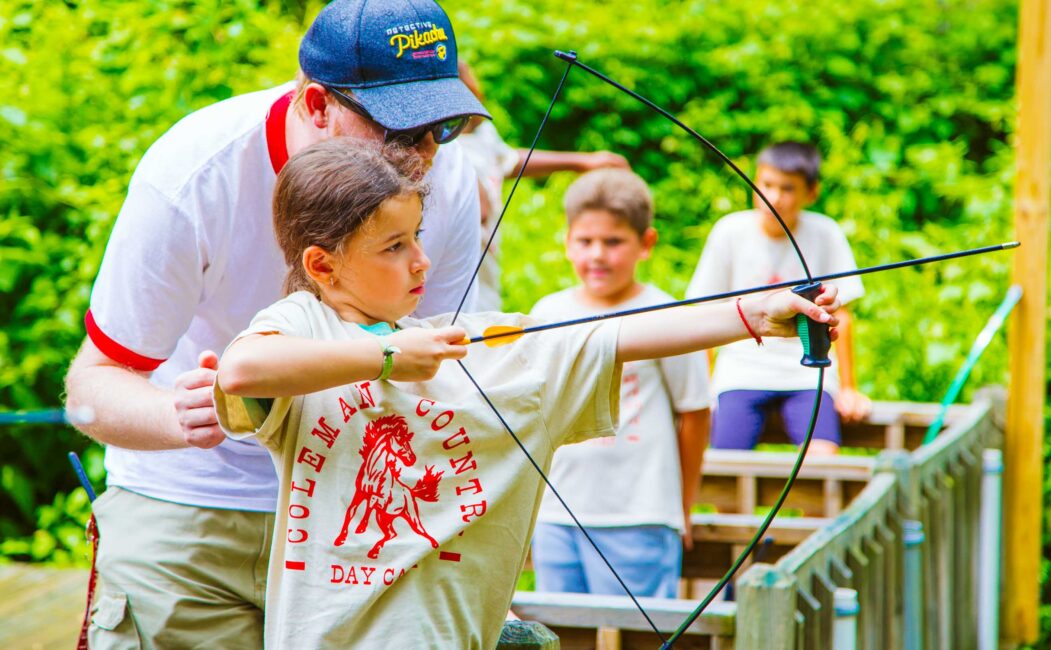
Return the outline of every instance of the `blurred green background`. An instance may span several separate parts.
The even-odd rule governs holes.
[[[511,144],[528,146],[564,68],[551,51],[574,48],[587,63],[647,96],[714,141],[748,172],[755,152],[769,141],[790,138],[814,142],[825,155],[823,195],[816,208],[840,220],[861,266],[1010,240],[1017,7],[1007,0],[754,0],[747,3],[651,0],[629,3],[506,0],[444,3],[453,18],[463,56],[481,79],[496,126]],[[93,0],[56,2],[0,1],[0,250],[0,410],[59,406],[64,370],[83,336],[82,319],[108,234],[135,163],[152,141],[183,115],[223,98],[283,82],[294,75],[298,40],[320,3],[204,0],[198,2]],[[539,144],[550,149],[608,149],[623,154],[654,189],[661,242],[643,278],[681,296],[711,225],[724,213],[749,206],[749,192],[718,160],[641,104],[576,70]],[[977,333],[1008,287],[1010,255],[992,255],[867,277],[867,296],[855,307],[857,373],[861,389],[876,399],[939,401]],[[80,451],[97,486],[104,482],[100,450],[70,428],[0,427],[0,558],[84,565],[83,523],[88,505],[65,459],[66,450]],[[574,282],[562,252],[561,195],[574,176],[563,174],[521,186],[502,229],[506,309],[527,310],[537,298]],[[1006,346],[1000,336],[971,376],[970,387],[1006,382]],[[1045,640],[1051,627],[1051,608],[1044,608]],[[1050,602],[1044,562],[1044,602]]]

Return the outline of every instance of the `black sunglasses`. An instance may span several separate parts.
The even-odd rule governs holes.
[[[440,145],[449,143],[460,135],[468,124],[470,116],[460,116],[410,129],[400,130],[384,129],[384,140],[388,143],[395,143],[405,146],[416,146],[426,137],[427,133],[431,133],[436,144]],[[353,112],[371,121],[377,121],[360,102],[351,96],[333,87],[325,87],[328,91],[334,94],[339,102]]]

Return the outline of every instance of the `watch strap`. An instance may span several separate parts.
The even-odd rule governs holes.
[[[377,340],[381,348],[383,356],[383,362],[381,372],[375,379],[379,381],[387,380],[390,376],[393,370],[394,363],[393,354],[402,352],[399,348],[390,344],[389,340],[384,336],[378,336]]]

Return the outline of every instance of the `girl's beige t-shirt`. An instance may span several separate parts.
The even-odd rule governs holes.
[[[496,645],[524,558],[545,484],[457,362],[445,362],[434,379],[424,382],[363,381],[300,397],[250,401],[214,391],[221,425],[233,437],[255,436],[271,452],[281,482],[268,581],[265,634],[267,647],[492,648]],[[557,446],[613,433],[617,415],[621,367],[615,362],[618,323],[609,322],[528,335],[509,345],[493,348],[475,343],[463,363],[535,460],[547,471]],[[262,311],[243,334],[270,332],[323,340],[344,340],[372,336],[356,324],[348,323],[309,293],[299,292]],[[474,337],[493,324],[528,326],[540,322],[519,314],[463,314],[457,322]],[[449,314],[420,321],[407,318],[399,327],[442,327],[452,319]]]

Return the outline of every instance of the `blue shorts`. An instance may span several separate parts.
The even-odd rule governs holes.
[[[711,448],[749,450],[755,447],[762,433],[768,412],[775,408],[779,408],[786,432],[792,443],[801,446],[806,435],[815,398],[815,390],[788,391],[732,390],[718,394],[717,407],[714,412],[710,444]],[[813,438],[828,441],[839,446],[841,440],[839,417],[835,409],[832,396],[827,392],[823,392]]]
[[[677,598],[682,559],[682,541],[678,530],[666,526],[643,526],[588,528],[588,533],[635,596]],[[538,523],[536,527],[532,545],[532,563],[535,571],[537,591],[626,595],[623,588],[580,530],[574,526]]]

